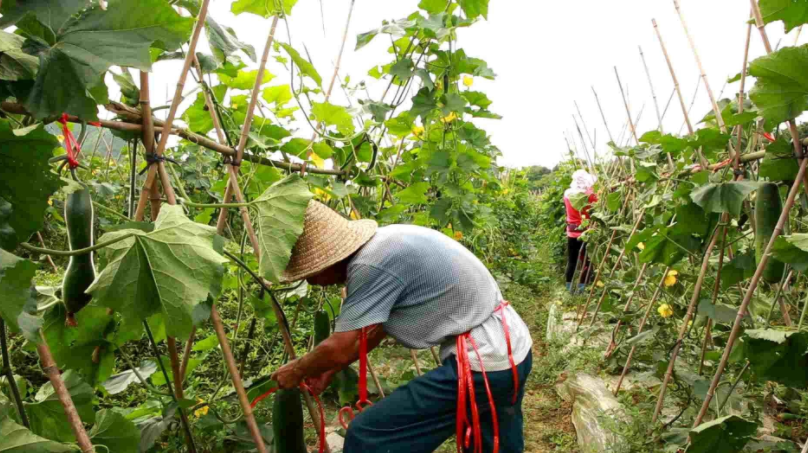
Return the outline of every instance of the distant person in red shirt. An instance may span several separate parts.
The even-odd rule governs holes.
[[[592,277],[590,273],[591,264],[586,254],[586,244],[580,238],[584,231],[581,227],[583,219],[589,219],[589,211],[591,204],[597,201],[597,197],[593,190],[593,186],[597,181],[597,177],[583,170],[578,170],[573,173],[570,188],[564,192],[564,201],[566,209],[568,256],[566,271],[566,288],[574,294],[573,279],[576,269],[576,263],[581,262],[581,272],[578,287],[579,292],[583,291],[588,279]],[[573,206],[573,200],[579,200],[583,197],[588,197],[586,206],[580,211]]]

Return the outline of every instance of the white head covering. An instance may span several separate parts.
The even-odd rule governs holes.
[[[573,173],[570,188],[566,190],[564,196],[568,198],[572,196],[588,192],[594,185],[597,181],[597,177],[588,173],[586,170],[578,170]]]

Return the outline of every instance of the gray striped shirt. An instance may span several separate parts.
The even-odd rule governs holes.
[[[410,349],[426,349],[433,346],[441,346],[441,359],[445,359],[456,352],[455,339],[457,335],[470,331],[480,351],[486,371],[502,371],[510,368],[501,317],[503,311],[495,311],[500,304],[502,297],[496,281],[480,260],[459,243],[437,231],[412,225],[391,225],[379,229],[375,235],[356,255],[348,265],[347,296],[336,325],[336,332],[349,331],[376,324],[383,324],[387,333]],[[513,308],[509,306],[504,310],[510,332],[513,356],[517,364],[524,360],[533,345],[528,328]],[[474,351],[469,344],[472,369],[480,371]]]

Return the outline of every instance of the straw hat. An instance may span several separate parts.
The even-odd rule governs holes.
[[[350,256],[373,237],[378,227],[377,223],[372,220],[349,221],[341,215],[323,204],[312,200],[309,204],[305,215],[304,230],[292,251],[291,258],[282,278],[286,282],[301,280],[316,274]]]

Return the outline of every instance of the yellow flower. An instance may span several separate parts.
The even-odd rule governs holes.
[[[198,418],[208,414],[209,407],[210,406],[206,405],[202,407],[201,407],[195,411],[194,410],[194,415]],[[199,403],[203,403],[205,402],[201,399],[197,399]]]
[[[425,130],[424,127],[418,126],[413,126],[411,130],[414,136],[418,138],[420,138],[422,134],[423,134]]]
[[[454,239],[458,241],[462,240],[463,238],[464,237],[462,232],[460,231],[456,231],[454,234]]]
[[[53,204],[53,203],[52,199],[48,199],[48,205],[52,206]]]
[[[464,76],[463,79],[463,85],[467,87],[471,87],[472,86],[474,81],[473,77],[469,76]]]
[[[674,270],[670,270],[665,277],[664,282],[665,287],[670,287],[676,284],[677,282],[678,271]]]
[[[602,281],[598,280],[596,284],[597,287],[599,288],[603,288],[605,285]]]
[[[352,209],[350,216],[351,219],[354,220],[359,220],[360,218],[354,209],[353,211]]]
[[[63,143],[65,139],[64,135],[58,135],[57,138],[60,143]]]
[[[670,305],[666,304],[662,304],[658,309],[658,313],[664,318],[668,318],[674,314],[673,310]]]
[[[239,104],[235,103],[231,105],[231,107],[233,110],[237,110],[239,106],[237,105]]]
[[[638,249],[643,250],[645,249],[645,247],[644,243],[640,242],[637,246]]]
[[[315,187],[314,192],[316,196],[321,198],[323,201],[327,201],[331,198],[329,194],[321,189],[320,188],[316,188]]]
[[[507,195],[509,192],[509,188],[508,190],[507,188],[503,190],[502,193],[503,195]]]
[[[450,114],[445,117],[441,118],[441,122],[446,123],[450,123],[459,118],[457,116],[455,113],[456,112],[451,112]]]

